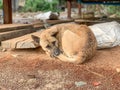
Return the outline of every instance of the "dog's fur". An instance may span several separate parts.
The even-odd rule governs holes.
[[[69,24],[60,24],[58,25],[52,26],[51,28],[47,29],[41,33],[40,38],[40,44],[43,49],[46,53],[52,57],[54,57],[58,58],[63,61],[67,62],[78,63],[83,63],[84,61],[89,59],[93,57],[95,53],[97,44],[95,37],[91,30],[85,25]]]

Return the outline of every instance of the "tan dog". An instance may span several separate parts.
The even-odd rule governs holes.
[[[85,25],[69,24],[59,24],[61,25],[57,25],[50,27],[52,28],[47,29],[41,33],[40,38],[40,44],[43,49],[46,53],[52,57],[54,57],[58,58],[63,61],[67,62],[78,63],[83,63],[84,61],[89,59],[93,57],[95,53],[97,44],[95,37],[91,30]]]

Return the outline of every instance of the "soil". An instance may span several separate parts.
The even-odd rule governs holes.
[[[41,48],[26,50],[8,50],[3,52],[2,50],[0,53],[0,90],[120,90],[120,73],[119,75],[120,67],[120,54],[119,56],[120,51],[120,47],[118,46],[110,49],[98,50],[95,56],[90,60],[81,65],[77,65],[70,63],[63,62],[58,59],[54,59],[46,55],[41,49]],[[87,84],[82,85],[79,83],[83,82]]]

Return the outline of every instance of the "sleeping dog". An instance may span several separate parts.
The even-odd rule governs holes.
[[[40,38],[40,44],[42,48],[46,53],[52,57],[54,57],[66,62],[77,63],[77,64],[82,63],[87,60],[92,58],[94,55],[96,51],[97,42],[95,37],[91,30],[85,25],[81,25],[75,24],[69,23],[71,24],[63,24],[55,25],[43,31],[42,32],[40,36],[33,36],[32,34],[32,39],[33,37],[34,41],[38,42]]]

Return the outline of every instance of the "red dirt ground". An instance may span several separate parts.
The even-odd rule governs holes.
[[[110,49],[98,50],[96,54],[92,59],[85,63],[81,65],[75,65],[70,63],[66,63],[61,61],[60,60],[51,58],[44,53],[40,48],[31,50],[8,50],[5,52],[0,52],[0,90],[120,90],[120,76],[119,72],[116,71],[116,69],[120,70],[120,54],[119,56],[120,51],[120,47],[116,47]],[[81,81],[88,83],[85,85],[80,86],[76,86],[75,83],[77,83]],[[97,83],[99,85],[94,85]]]

